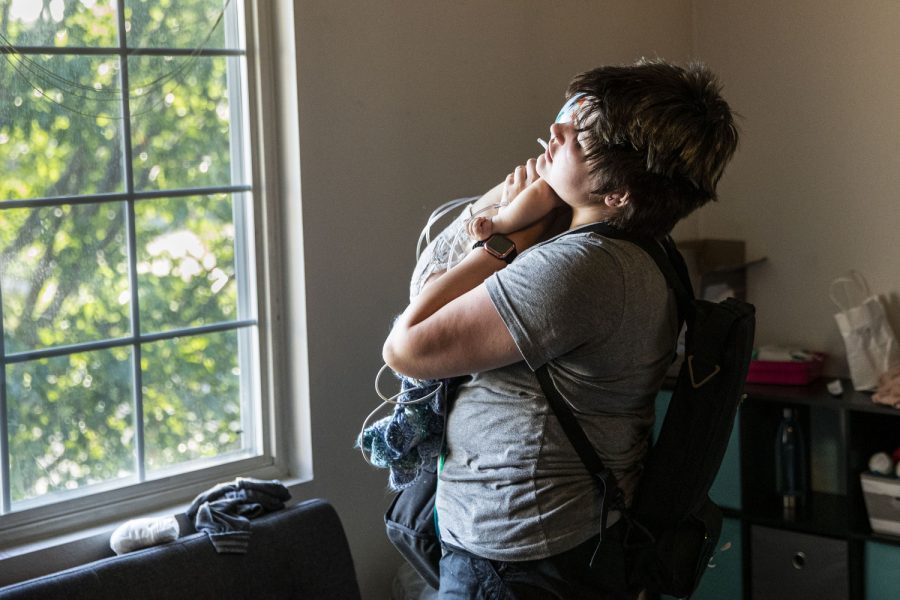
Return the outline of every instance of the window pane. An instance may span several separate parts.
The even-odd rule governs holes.
[[[230,19],[236,5],[236,1],[215,0],[126,0],[127,42],[129,47],[182,48],[224,48],[226,41],[225,30],[226,16],[223,12],[227,5]]]
[[[0,200],[113,192],[123,190],[123,173],[121,153],[121,99],[117,57],[47,55],[3,55],[7,59],[0,62],[0,147]]]
[[[132,130],[135,186],[136,190],[151,190],[226,185],[232,183],[230,153],[230,111],[226,73],[229,61],[240,61],[240,58],[176,57],[142,56],[129,58],[133,121]]]
[[[13,500],[1,509],[16,511],[135,483],[252,456],[259,452],[258,346],[255,327],[190,335],[177,329],[219,324],[226,328],[254,313],[252,216],[246,101],[246,62],[242,30],[244,0],[0,0],[0,202],[0,354],[5,413],[0,420],[9,453],[0,462],[0,494]],[[109,344],[83,345],[105,340],[126,344],[123,348],[97,350]],[[236,194],[218,193],[229,186],[241,186]],[[167,330],[180,338],[159,340]]]
[[[233,222],[231,197],[222,194],[212,196],[151,200],[136,203],[136,220],[138,256],[138,282],[142,333],[222,322],[237,319],[237,296],[235,276],[234,241],[235,228]]]
[[[39,0],[0,0],[0,15],[8,17],[0,22],[6,23],[6,31],[2,32],[6,38],[5,43],[17,46],[40,46],[63,47],[91,46],[108,47],[117,45],[116,22],[117,24],[116,0],[53,0],[46,2]]]
[[[122,203],[70,205],[32,209],[0,209],[0,293],[2,297],[4,336],[7,354],[65,344],[126,336],[130,331],[129,313],[130,309],[126,241]]]
[[[131,349],[117,348],[9,365],[6,371],[11,491],[12,503],[132,476],[134,472],[134,442]]]
[[[180,466],[198,459],[212,459],[243,449],[245,436],[243,431],[237,332],[231,331],[157,342],[143,346],[142,360],[146,464],[148,472]]]

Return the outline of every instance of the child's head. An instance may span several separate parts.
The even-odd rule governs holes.
[[[669,232],[676,222],[707,202],[716,199],[716,186],[737,147],[738,133],[731,110],[723,98],[716,77],[702,64],[692,64],[684,68],[660,61],[643,60],[631,66],[603,67],[575,76],[566,94],[569,101],[557,119],[572,115],[581,133],[594,182],[595,194],[628,193],[629,202],[610,223],[639,235],[658,236]]]

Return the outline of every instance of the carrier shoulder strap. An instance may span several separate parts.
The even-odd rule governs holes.
[[[604,223],[597,222],[571,231],[571,233],[590,231],[602,236],[614,239],[621,239],[633,243],[642,249],[653,260],[671,288],[675,293],[681,320],[689,322],[693,321],[694,311],[693,302],[695,297],[685,261],[676,247],[673,240],[668,236],[659,240],[645,237],[639,237]]]
[[[703,319],[697,319],[697,306],[686,263],[669,235],[660,240],[642,237],[637,237],[604,223],[594,223],[572,231],[590,231],[609,238],[626,240],[638,246],[652,258],[674,292],[677,300],[679,316],[679,323],[687,322],[686,345],[692,350],[687,357],[689,374],[692,386],[697,389],[719,372],[719,358],[724,350],[721,344],[726,341],[720,332],[727,331],[734,317],[726,311],[714,311]],[[692,343],[695,338],[704,340],[703,344]]]
[[[556,388],[545,364],[538,368],[535,372],[543,392],[564,430],[585,466],[592,475],[604,478],[608,483],[616,484],[611,473],[597,454],[587,436],[569,407]]]
[[[693,300],[694,296],[685,264],[670,238],[660,242],[648,239],[636,238],[620,230],[603,223],[595,223],[570,232],[592,231],[602,236],[629,241],[641,247],[653,260],[675,292],[679,310],[680,320],[692,321],[694,314]],[[604,487],[604,492],[615,489],[614,506],[604,505],[615,509],[622,498],[622,493],[611,470],[607,468],[599,456],[570,408],[555,386],[545,364],[538,368],[535,373],[544,394],[563,429],[587,470],[599,480]],[[604,510],[604,528],[606,511]]]
[[[610,509],[618,510],[624,508],[624,496],[612,471],[607,468],[597,453],[571,410],[556,388],[545,364],[538,368],[535,373],[543,392],[569,440],[586,468],[595,478],[601,486],[604,500],[601,517],[602,529],[606,529],[607,516]]]

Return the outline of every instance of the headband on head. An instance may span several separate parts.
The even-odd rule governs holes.
[[[566,123],[574,121],[574,116],[586,102],[586,94],[582,93],[577,93],[568,99],[567,101],[559,112],[555,120],[555,123]]]

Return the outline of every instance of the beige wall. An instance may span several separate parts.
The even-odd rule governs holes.
[[[768,255],[768,264],[751,272],[750,299],[757,305],[759,318],[758,341],[765,343],[793,343],[827,351],[836,357],[827,368],[831,373],[845,373],[843,346],[832,316],[835,309],[828,297],[829,281],[851,268],[863,271],[873,291],[886,294],[895,330],[900,326],[900,158],[900,3],[892,0],[853,1],[829,0],[694,0],[694,50],[722,76],[731,105],[744,116],[742,145],[720,188],[721,204],[700,213],[700,233],[709,237],[733,237],[747,239],[751,256]]]
[[[366,467],[351,443],[364,416],[377,404],[371,383],[381,363],[380,350],[392,317],[404,308],[417,235],[430,211],[445,200],[486,190],[519,163],[540,150],[534,138],[543,136],[561,104],[566,83],[573,74],[599,64],[629,62],[645,54],[683,61],[691,52],[691,8],[689,0],[604,1],[463,0],[296,0],[295,7],[299,59],[301,179],[313,451],[315,480],[306,493],[328,497],[336,506],[347,528],[365,596],[384,599],[399,558],[385,542],[381,517],[388,500],[385,472]]]
[[[350,445],[361,419],[376,403],[371,381],[380,364],[380,347],[392,316],[403,308],[416,235],[430,210],[445,199],[481,192],[538,149],[533,139],[545,135],[570,75],[597,64],[627,62],[645,54],[680,61],[692,56],[702,58],[721,74],[727,96],[743,117],[743,143],[721,186],[722,201],[679,230],[680,237],[736,237],[748,240],[750,256],[769,256],[768,264],[751,272],[751,299],[759,308],[759,341],[770,343],[796,343],[842,355],[827,294],[829,280],[850,268],[864,269],[874,290],[890,295],[894,324],[900,324],[900,271],[896,267],[900,214],[894,198],[900,186],[900,111],[896,107],[900,91],[900,4],[891,0],[859,2],[795,0],[544,1],[456,0],[401,1],[295,0],[296,29],[299,48],[302,203],[315,482],[307,493],[331,498],[346,525],[363,587],[368,598],[384,598],[397,557],[384,541],[380,515],[388,499],[383,472],[366,467]]]
[[[673,60],[701,57],[721,75],[727,98],[742,115],[743,143],[721,186],[721,201],[678,230],[681,237],[735,237],[748,240],[750,256],[768,256],[770,262],[750,273],[751,299],[759,308],[759,342],[794,343],[843,355],[828,296],[828,281],[851,268],[863,269],[874,290],[888,295],[893,323],[900,326],[900,272],[896,268],[900,211],[893,196],[900,187],[900,110],[895,109],[900,90],[899,3],[893,2],[686,0],[632,2],[568,0],[555,3],[513,0],[336,2],[298,0],[295,9],[299,49],[303,224],[306,261],[311,408],[316,482],[308,492],[331,498],[345,521],[366,596],[384,597],[397,557],[384,541],[380,517],[387,500],[384,473],[365,467],[350,446],[360,420],[376,402],[371,382],[380,364],[380,346],[391,318],[404,304],[415,236],[430,210],[441,201],[486,190],[515,164],[539,150],[533,139],[544,135],[570,75],[600,63],[628,62],[644,54]],[[828,370],[841,373],[844,364],[835,359]]]

